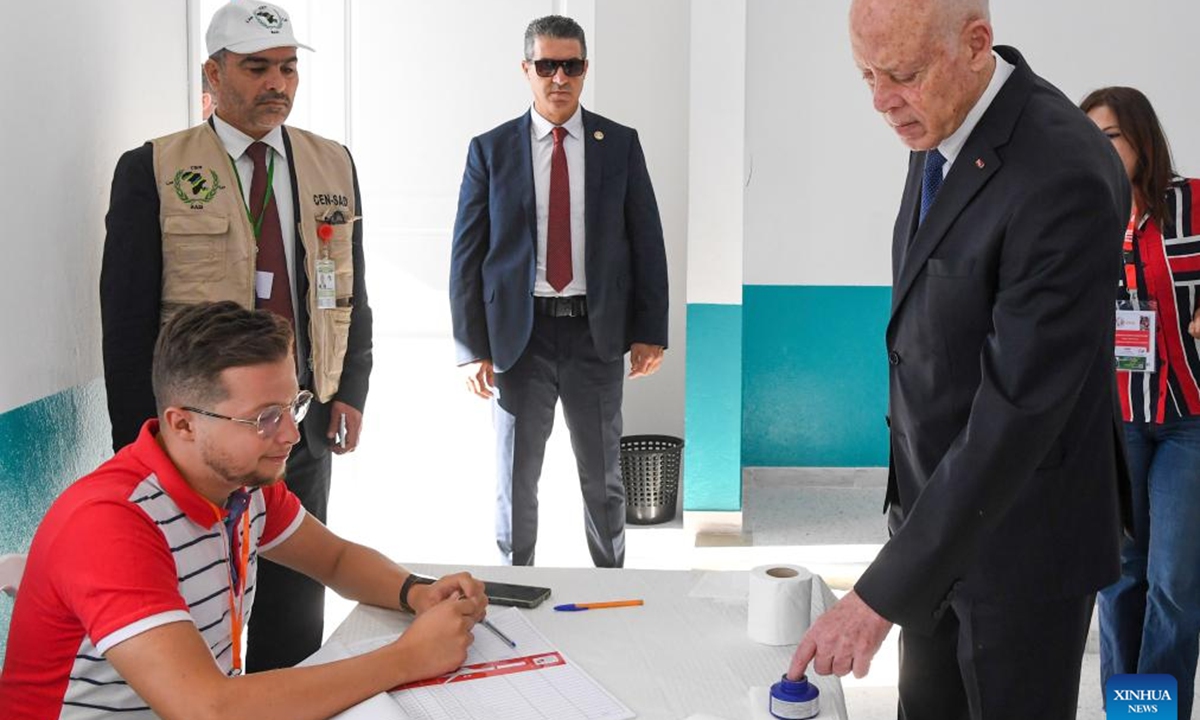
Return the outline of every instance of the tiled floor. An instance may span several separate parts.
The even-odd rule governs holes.
[[[447,340],[400,341],[377,337],[376,366],[390,371],[373,376],[362,449],[335,463],[330,525],[338,533],[377,548],[399,561],[457,564],[496,564],[493,536],[492,444],[488,404],[466,395]],[[660,526],[628,527],[627,562],[628,567],[674,569],[692,568],[745,569],[774,561],[802,564],[821,574],[834,586],[849,587],[886,538],[882,507],[883,477],[878,470],[747,471],[744,495],[744,526],[751,544],[697,548],[679,519]],[[560,419],[548,448],[542,479],[538,565],[590,567],[582,525],[582,508],[567,435]],[[895,718],[896,652],[894,630],[863,680],[844,679],[849,715],[854,720]],[[1078,720],[1101,720],[1097,651],[1093,633],[1084,661]],[[327,634],[350,610],[351,604],[332,595],[327,610]]]

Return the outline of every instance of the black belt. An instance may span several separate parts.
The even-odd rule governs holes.
[[[577,295],[565,297],[552,297],[534,296],[534,309],[537,314],[553,317],[583,317],[587,315],[586,295]]]

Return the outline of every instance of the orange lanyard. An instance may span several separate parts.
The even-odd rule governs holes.
[[[237,558],[229,557],[230,569],[229,598],[233,668],[236,674],[242,674],[241,642],[243,629],[244,607],[244,596],[247,579],[249,548],[250,507],[248,503],[241,517],[240,540],[240,551]],[[222,536],[228,544],[228,537],[224,527],[224,518],[221,509],[205,499],[214,512],[217,522],[221,527]],[[235,583],[232,563],[237,562],[237,579]],[[232,555],[231,547],[226,555]]]

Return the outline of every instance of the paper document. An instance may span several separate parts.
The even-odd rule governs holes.
[[[380,693],[354,706],[335,716],[330,720],[406,720],[405,715],[386,693]],[[351,654],[344,646],[335,641],[330,641],[307,659],[298,664],[298,667],[318,665],[349,658]]]
[[[400,717],[413,720],[631,720],[636,715],[601,686],[581,668],[560,652],[515,608],[489,612],[488,619],[518,646],[513,650],[480,625],[474,632],[475,640],[462,667],[454,673],[396,688],[388,694],[401,711]],[[352,656],[367,652],[395,640],[393,636],[364,641],[347,648]]]

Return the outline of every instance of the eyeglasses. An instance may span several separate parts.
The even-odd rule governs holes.
[[[279,432],[285,412],[289,412],[294,423],[298,424],[304,419],[314,396],[310,391],[305,390],[300,392],[290,405],[276,405],[266,408],[254,419],[237,418],[189,406],[183,406],[182,409],[212,418],[227,420],[254,427],[260,436],[266,439],[271,439]]]
[[[558,68],[561,67],[565,75],[569,77],[577,77],[582,75],[584,71],[586,60],[578,58],[561,60],[553,59],[547,59],[529,60],[533,65],[538,76],[547,78],[552,77],[556,74]]]

